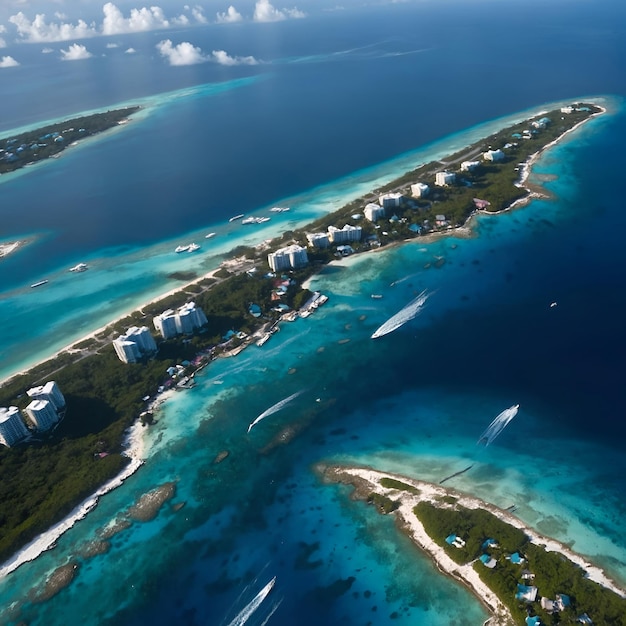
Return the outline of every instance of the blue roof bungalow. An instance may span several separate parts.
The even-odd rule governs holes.
[[[482,549],[485,550],[489,548],[495,547],[499,546],[494,538],[489,538],[484,541],[482,545]]]
[[[578,616],[577,620],[579,623],[593,626],[593,622],[589,616],[585,613],[581,614],[583,615]]]
[[[535,602],[537,595],[537,587],[533,586],[528,586],[521,584],[517,584],[518,590],[515,595],[515,599],[530,602]]]
[[[516,132],[512,134],[512,137],[516,139],[522,139],[522,135],[521,134]]]
[[[525,623],[529,626],[541,626],[541,622],[539,617],[537,616],[528,616],[525,621]]]
[[[409,226],[409,230],[412,232],[417,233],[421,232],[422,228],[420,225],[416,224],[412,224]]]
[[[521,564],[526,560],[517,552],[516,552],[507,557],[511,562],[512,563],[517,564]]]
[[[496,567],[497,561],[489,555],[488,554],[485,554],[481,555],[480,560],[486,568],[492,569]]]
[[[261,312],[261,308],[258,304],[252,303],[249,306],[248,312],[254,317],[257,318],[261,316],[262,310]]]

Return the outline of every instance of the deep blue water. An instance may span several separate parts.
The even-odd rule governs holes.
[[[261,351],[252,346],[236,359],[214,363],[196,388],[167,402],[147,439],[147,464],[58,542],[58,547],[0,581],[1,605],[18,604],[14,622],[113,624],[229,624],[271,577],[277,576],[276,588],[247,623],[282,624],[479,624],[486,615],[467,591],[440,577],[386,518],[347,498],[346,490],[320,485],[310,466],[322,460],[364,463],[437,481],[475,460],[476,466],[454,485],[505,507],[515,503],[523,520],[588,556],[624,585],[626,578],[623,405],[625,220],[619,183],[626,164],[623,67],[626,63],[625,8],[616,2],[551,4],[486,2],[368,7],[276,24],[180,31],[171,38],[269,61],[254,68],[164,67],[153,47],[164,33],[127,37],[139,54],[62,64],[26,45],[8,53],[31,55],[18,81],[0,72],[2,128],[8,128],[147,97],[148,117],[0,185],[1,240],[37,235],[36,242],[0,263],[1,352],[6,372],[75,338],[77,325],[88,333],[98,322],[172,286],[165,273],[188,262],[197,272],[215,265],[228,246],[241,240],[241,230],[224,224],[228,216],[296,199],[290,219],[306,219],[357,193],[373,166],[412,150],[449,136],[450,146],[468,137],[465,128],[562,99],[608,95],[610,112],[541,158],[534,175],[549,175],[554,201],[536,201],[517,211],[476,221],[476,238],[412,244],[326,269],[314,283],[332,297],[325,309],[280,331]],[[44,605],[29,604],[25,595],[143,493],[166,480],[178,480],[176,500],[188,503],[176,514],[166,505],[155,521],[134,525],[114,538],[108,554],[86,559],[72,585]],[[369,338],[373,330],[425,287],[433,292],[422,315],[399,331],[374,342]],[[483,456],[477,456],[475,440],[497,413],[520,402],[521,412]],[[216,252],[182,261],[171,254],[175,243],[207,231],[219,230]],[[303,396],[244,436],[249,422],[273,403],[303,388]],[[87,258],[93,266],[85,275],[67,277],[65,267]],[[24,286],[48,274],[54,281],[36,294]],[[295,435],[286,445],[275,445],[281,430],[290,426]],[[231,456],[218,466],[211,461],[224,448]],[[424,266],[440,255],[446,259],[441,269]],[[93,52],[105,42],[89,40]]]

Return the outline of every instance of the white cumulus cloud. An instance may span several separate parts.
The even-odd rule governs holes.
[[[0,38],[0,48],[5,48],[7,45],[5,40],[1,37]]]
[[[256,65],[260,62],[252,56],[240,57],[234,57],[229,55],[223,50],[212,51],[211,60],[222,65],[232,66],[237,65]]]
[[[19,35],[21,39],[27,42],[47,42],[64,41],[70,39],[78,39],[92,37],[98,34],[94,23],[88,24],[82,20],[78,20],[76,24],[61,22],[62,23],[51,22],[47,22],[45,14],[37,14],[32,21],[22,12],[18,13],[9,17],[9,21],[16,26]]]
[[[4,68],[15,67],[19,65],[19,61],[18,63],[13,57],[9,56],[3,56],[0,60],[0,68]]]
[[[67,61],[71,61],[87,59],[91,57],[92,55],[87,49],[84,45],[76,44],[76,43],[69,46],[67,50],[61,49],[61,55],[62,60]]]
[[[203,11],[202,7],[198,6],[191,8],[192,17],[193,16],[195,20],[199,23],[204,24],[208,23],[208,21],[203,12]]]
[[[167,28],[171,25],[160,7],[156,6],[131,9],[129,16],[126,18],[118,7],[111,2],[107,2],[103,7],[104,18],[102,25],[102,34],[109,35],[147,31]]]
[[[106,46],[107,49],[111,49],[118,48],[119,46],[119,44],[110,42],[111,43],[107,43]]]
[[[130,47],[125,51],[125,54],[132,54],[136,53],[136,50],[134,48]]]
[[[43,53],[41,54],[49,54],[54,52],[54,50],[52,48],[48,47],[44,47],[41,52]]]
[[[272,22],[284,20],[288,18],[302,18],[307,17],[305,13],[296,8],[290,9],[277,9],[267,0],[257,0],[254,12],[253,19],[258,22]]]
[[[231,5],[226,12],[217,12],[217,23],[234,23],[242,21],[243,19],[242,15],[239,13],[233,5]]]
[[[208,59],[199,47],[194,46],[188,42],[183,42],[175,46],[173,45],[171,40],[167,39],[158,43],[156,47],[160,54],[168,61],[170,65],[175,66],[191,65],[206,62]]]

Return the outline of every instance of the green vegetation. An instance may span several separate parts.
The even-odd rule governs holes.
[[[394,511],[399,507],[399,503],[383,495],[377,493],[372,491],[367,498],[367,502],[373,504],[383,513],[388,514]]]
[[[21,168],[28,164],[43,160],[57,155],[74,142],[101,132],[117,125],[129,116],[138,111],[140,107],[135,106],[123,109],[104,112],[68,120],[52,124],[45,127],[0,139],[0,174],[11,172]]]
[[[382,477],[379,482],[382,486],[389,489],[393,489],[405,491],[417,495],[420,493],[419,489],[411,485],[398,480],[386,477]]]
[[[585,572],[561,554],[547,551],[541,547],[531,543],[523,532],[501,520],[491,513],[480,509],[469,509],[459,506],[435,506],[426,502],[421,502],[413,509],[429,536],[437,543],[459,564],[474,562],[473,566],[479,575],[507,606],[518,623],[523,624],[530,608],[531,613],[539,616],[543,624],[576,624],[577,617],[586,612],[596,624],[626,626],[626,600],[609,590],[585,577]],[[544,597],[554,600],[557,594],[564,594],[570,597],[571,606],[560,612],[549,613],[540,607],[539,598]],[[534,585],[538,590],[537,601],[532,603],[516,600],[515,595],[518,590],[518,584]],[[458,548],[450,545],[444,540],[451,534],[456,534],[466,542],[465,546]],[[487,554],[498,562],[492,570],[486,567],[477,559],[483,554]],[[514,564],[506,557],[515,552],[522,554],[525,560],[522,564]],[[534,576],[531,582],[522,580],[522,570],[531,572]],[[483,543],[488,539],[494,539],[498,545],[483,548]]]
[[[0,472],[5,478],[0,486],[0,561],[63,517],[84,498],[120,471],[127,461],[121,454],[123,433],[145,407],[144,397],[153,396],[166,379],[166,368],[187,360],[201,367],[223,351],[236,348],[250,339],[222,339],[229,330],[250,334],[265,324],[273,324],[280,315],[273,310],[275,279],[266,277],[266,253],[293,241],[306,246],[305,229],[285,232],[264,250],[241,246],[232,253],[243,259],[239,266],[220,267],[213,278],[203,279],[124,318],[77,346],[79,354],[64,352],[5,383],[0,389],[0,406],[18,405],[21,409],[27,404],[26,389],[47,380],[56,379],[67,400],[67,417],[52,435],[37,443],[0,449]],[[398,219],[384,236],[372,223],[362,219],[363,240],[352,245],[356,252],[369,249],[368,235],[380,238],[380,244],[418,236],[409,227],[414,224],[423,228],[422,232],[445,229],[447,225],[436,225],[434,215],[444,212],[447,224],[462,224],[474,209],[472,199],[477,196],[490,202],[489,210],[498,210],[526,193],[513,184],[518,177],[517,164],[598,109],[589,104],[590,112],[577,112],[562,118],[558,112],[548,114],[553,122],[531,139],[519,140],[516,147],[507,148],[507,159],[502,163],[482,166],[471,174],[462,175],[472,186],[462,183],[446,188],[437,188],[427,201],[406,199],[397,212]],[[52,156],[77,139],[105,130],[139,109],[134,107],[71,120],[0,141],[0,174],[30,162]],[[123,365],[118,361],[109,342],[132,325],[151,325],[153,317],[168,308],[175,308],[192,299],[205,311],[209,322],[203,333],[162,341],[155,359],[142,363]],[[430,163],[406,174],[368,196],[351,202],[335,213],[323,217],[307,227],[308,233],[352,222],[351,214],[362,211],[364,204],[377,198],[380,193],[403,188],[417,180],[432,185],[435,172],[445,168],[443,163]],[[302,282],[335,257],[333,249],[310,250],[308,267],[287,273],[288,288],[279,301],[297,310],[312,294],[301,287]],[[449,158],[447,167],[489,147],[502,147],[525,123],[504,130]],[[398,505],[390,499],[372,495],[372,502],[388,513]],[[416,493],[411,486],[394,480],[385,486]],[[263,315],[256,319],[248,311],[251,302],[260,306]],[[195,275],[182,272],[172,276],[182,281],[195,279]],[[24,146],[18,158],[7,161],[6,154]],[[39,138],[56,133],[64,140],[47,142]],[[476,542],[468,542],[466,548],[476,550]],[[29,149],[36,142],[51,145]]]

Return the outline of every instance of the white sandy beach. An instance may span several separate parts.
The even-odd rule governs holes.
[[[562,554],[585,571],[590,579],[621,596],[626,598],[626,591],[609,578],[602,569],[588,562],[588,560],[572,551],[564,544],[540,534],[509,513],[475,497],[437,485],[399,475],[382,472],[367,468],[334,467],[325,470],[333,476],[353,476],[367,483],[371,491],[387,496],[399,502],[396,514],[414,542],[431,557],[440,571],[453,577],[467,585],[473,592],[490,610],[498,626],[515,624],[509,611],[480,578],[470,564],[460,565],[455,562],[446,554],[445,550],[431,539],[412,510],[418,502],[425,501],[438,504],[442,496],[451,495],[457,498],[460,505],[469,509],[479,509],[486,510],[508,524],[522,530],[534,544],[543,546],[545,550]],[[416,487],[419,491],[418,495],[407,492],[383,487],[380,483],[381,478],[391,478]]]

